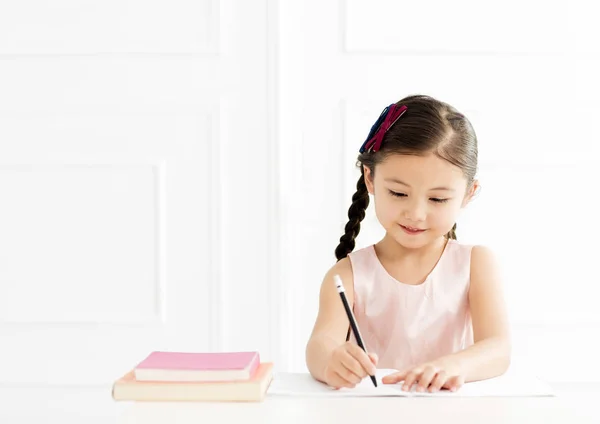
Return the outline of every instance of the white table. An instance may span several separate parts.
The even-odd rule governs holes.
[[[600,414],[596,408],[600,403],[600,387],[596,385],[573,385],[567,386],[555,385],[556,397],[507,398],[406,398],[402,397],[366,398],[268,397],[261,403],[131,403],[123,411],[118,420],[118,424],[201,423],[275,423],[296,424],[343,423],[354,424],[400,422],[395,419],[424,424],[433,423],[491,424],[520,423],[567,423],[571,424],[590,423],[600,423]]]
[[[419,419],[418,424],[437,423],[485,424],[510,423],[564,423],[573,424],[600,423],[600,384],[552,384],[557,396],[542,398],[461,398],[455,399],[429,398],[269,398],[258,404],[173,404],[114,402],[110,395],[110,387],[94,388],[50,388],[0,387],[0,424],[28,424],[34,422],[71,424],[128,424],[139,423],[198,424],[227,422],[223,418],[229,418],[240,424],[265,423],[302,424],[335,423],[355,423],[366,424],[372,418],[376,424],[387,422],[396,423],[395,418],[408,418]]]

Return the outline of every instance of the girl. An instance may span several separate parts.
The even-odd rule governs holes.
[[[335,252],[338,261],[326,274],[321,286],[318,316],[306,348],[306,360],[309,371],[314,378],[336,388],[353,387],[368,375],[374,375],[376,366],[399,371],[381,379],[384,384],[404,383],[402,388],[409,391],[415,383],[417,391],[457,390],[465,382],[490,378],[505,373],[510,363],[509,327],[498,270],[492,253],[486,247],[461,244],[456,239],[456,220],[459,213],[469,202],[478,189],[476,175],[478,150],[476,135],[468,119],[448,104],[427,96],[408,96],[386,108],[372,128],[360,151],[358,162],[361,172],[348,214],[349,220]],[[369,195],[373,196],[377,219],[385,229],[385,235],[378,243],[353,252],[356,237],[370,200]],[[334,282],[334,275],[340,276],[363,338],[368,355],[350,338],[349,323]]]

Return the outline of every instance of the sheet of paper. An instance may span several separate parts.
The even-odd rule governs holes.
[[[378,387],[374,387],[370,378],[366,378],[353,389],[345,388],[337,390],[315,380],[307,373],[276,373],[268,391],[268,396],[298,396],[353,397],[415,396],[436,397],[490,397],[553,396],[553,392],[550,386],[532,375],[508,373],[502,376],[486,380],[467,383],[456,392],[445,390],[433,393],[423,393],[417,392],[413,389],[409,392],[401,390],[401,385],[397,384],[393,385],[381,383],[382,377],[396,371],[387,369],[379,369],[376,376]]]

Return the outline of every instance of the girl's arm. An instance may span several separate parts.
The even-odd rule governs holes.
[[[344,343],[349,326],[348,320],[341,300],[334,283],[333,276],[337,273],[343,281],[347,299],[352,309],[354,302],[353,278],[351,265],[348,258],[344,258],[335,264],[327,273],[322,283],[320,291],[318,316],[306,347],[306,363],[309,371],[315,379],[325,382],[325,371],[331,352]]]
[[[493,254],[489,249],[482,246],[474,246],[471,255],[471,277],[469,295],[469,299],[474,335],[474,344],[463,351],[451,355],[447,358],[456,361],[461,374],[464,376],[465,382],[486,379],[503,374],[510,365],[511,347],[509,324],[503,292],[500,271]]]

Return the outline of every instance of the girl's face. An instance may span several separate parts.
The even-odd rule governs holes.
[[[423,156],[392,154],[377,166],[374,175],[368,168],[364,168],[365,180],[369,193],[373,195],[377,217],[389,236],[393,237],[400,245],[409,248],[419,248],[448,233],[454,224],[461,209],[468,203],[478,186],[476,181],[468,188],[466,179],[461,169],[433,154],[428,154]]]

